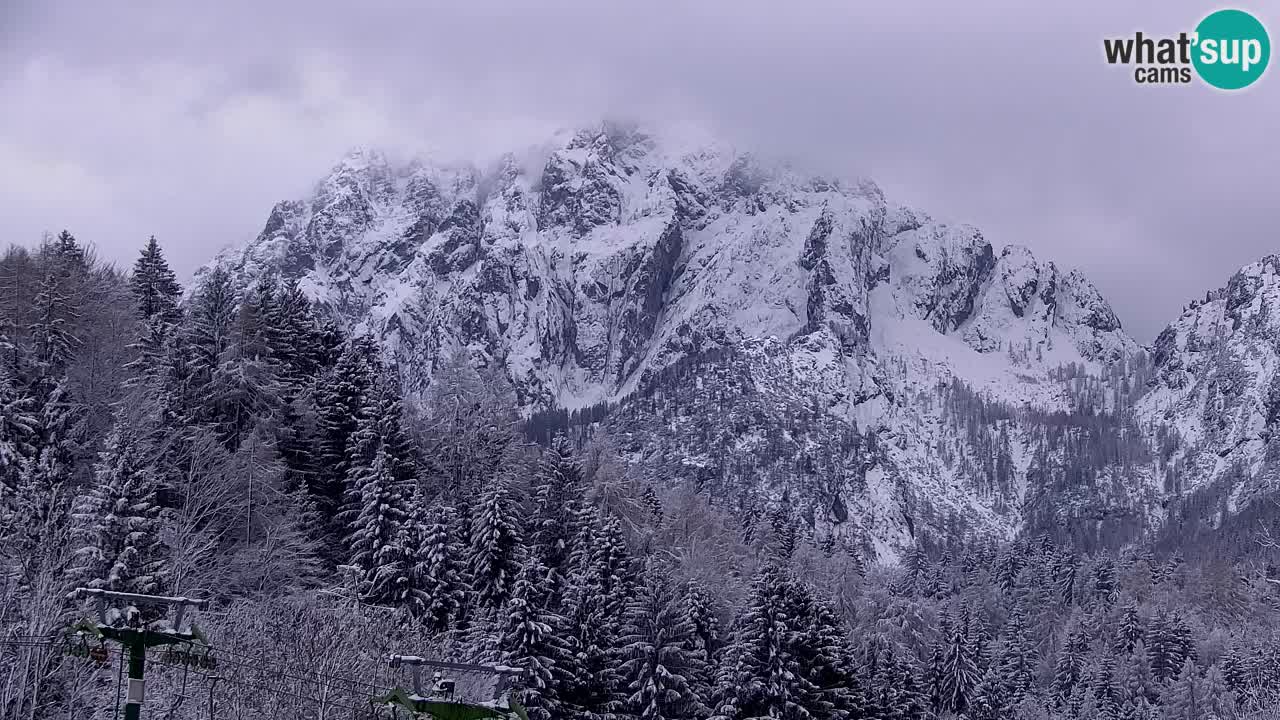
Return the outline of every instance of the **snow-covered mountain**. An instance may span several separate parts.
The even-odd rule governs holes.
[[[1280,447],[1271,443],[1280,415],[1280,313],[1280,256],[1270,255],[1239,270],[1224,287],[1207,293],[1203,301],[1194,302],[1156,338],[1151,351],[1154,373],[1150,389],[1134,410],[1148,426],[1166,426],[1166,451],[1177,466],[1168,483],[1184,493],[1198,490],[1209,510],[1236,511],[1261,493],[1276,490],[1280,476],[1276,464]]]
[[[246,281],[265,271],[289,276],[351,328],[378,337],[418,391],[427,387],[442,361],[457,350],[506,370],[526,413],[610,403],[604,426],[639,470],[662,482],[685,477],[750,513],[785,499],[817,530],[893,557],[917,532],[947,528],[1006,535],[1029,526],[1102,539],[1146,527],[1180,486],[1164,476],[1207,457],[1190,449],[1197,443],[1256,458],[1272,420],[1265,395],[1276,360],[1265,297],[1277,291],[1274,259],[1241,273],[1224,293],[1190,311],[1160,337],[1154,352],[1156,390],[1143,396],[1147,357],[1091,282],[1015,246],[996,251],[975,227],[947,225],[889,200],[870,182],[814,176],[722,146],[679,146],[632,128],[608,124],[558,137],[545,146],[516,152],[487,169],[422,161],[397,166],[375,151],[355,152],[341,161],[308,198],[277,204],[259,238],[217,259]],[[1155,450],[1171,427],[1187,439],[1176,457]]]

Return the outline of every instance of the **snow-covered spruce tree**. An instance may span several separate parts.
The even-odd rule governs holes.
[[[1164,693],[1161,703],[1163,711],[1161,716],[1166,720],[1203,720],[1209,716],[1207,710],[1208,699],[1198,670],[1192,660],[1187,659],[1183,664],[1178,675]]]
[[[573,671],[568,674],[561,698],[567,710],[582,718],[610,718],[618,711],[624,693],[619,672],[623,616],[633,583],[630,558],[617,519],[585,515],[574,547],[563,606],[574,654]]]
[[[1118,717],[1123,700],[1123,694],[1118,683],[1118,662],[1115,655],[1107,653],[1094,669],[1089,680],[1089,689],[1092,695],[1096,699],[1099,713],[1104,717]]]
[[[456,510],[447,506],[440,506],[431,510],[429,515],[423,518],[422,544],[417,553],[417,583],[426,597],[423,618],[429,628],[437,632],[447,630],[457,620],[465,598],[463,551],[463,544],[457,536],[458,526]],[[415,508],[415,513],[421,513],[424,506],[420,501]]]
[[[944,616],[944,625],[939,630],[939,635],[932,643],[925,671],[926,688],[929,697],[930,705],[935,712],[941,712],[944,706],[943,689],[945,664],[946,642],[949,637],[949,623]]]
[[[1002,551],[998,557],[995,572],[995,580],[1002,593],[1007,596],[1013,596],[1017,578],[1025,562],[1023,551],[1019,543],[1015,542]]]
[[[686,585],[683,600],[683,611],[692,626],[692,632],[686,642],[686,648],[694,654],[700,668],[690,679],[693,684],[696,694],[706,702],[710,702],[720,643],[720,625],[710,596],[699,583],[691,581]]]
[[[1095,601],[1106,606],[1114,601],[1118,592],[1118,588],[1116,576],[1117,570],[1115,560],[1106,556],[1096,561],[1090,574],[1093,587],[1092,593]]]
[[[887,639],[876,635],[860,638],[860,647],[857,653],[859,667],[863,677],[869,681],[864,697],[863,716],[876,719],[893,715],[902,704],[898,694],[899,690],[892,677],[893,669],[893,645]]]
[[[275,361],[285,350],[277,321],[279,317],[278,299],[279,289],[279,281],[273,273],[264,273],[246,292],[240,307],[238,332],[241,337],[240,342],[244,354],[254,357]]]
[[[1148,629],[1146,639],[1148,656],[1153,676],[1157,681],[1168,682],[1177,676],[1187,659],[1191,658],[1192,648],[1190,631],[1180,616],[1162,608],[1152,620]]]
[[[833,718],[860,711],[861,699],[846,649],[842,647],[842,635],[828,609],[813,604],[808,590],[788,578],[782,569],[772,565],[761,570],[754,579],[747,607],[736,623],[732,639],[726,649],[717,684],[714,717],[732,720],[761,717],[788,718]]]
[[[613,615],[620,616],[634,581],[632,558],[627,546],[620,518],[611,515],[599,518],[598,524],[592,528],[592,539],[586,561],[589,573],[588,583],[608,602],[606,611]]]
[[[86,264],[86,253],[78,241],[68,230],[63,229],[49,246],[42,248],[43,252],[54,257],[62,267],[62,272],[67,275],[83,270]]]
[[[38,254],[40,272],[46,277],[50,274],[55,276],[59,294],[64,297],[64,307],[70,325],[82,316],[88,296],[87,292],[91,267],[90,257],[74,236],[64,229],[53,241],[42,244]]]
[[[1077,627],[1070,631],[1058,654],[1053,683],[1053,690],[1060,703],[1065,703],[1071,696],[1073,692],[1084,677],[1084,667],[1085,655],[1088,648],[1087,641],[1082,628]]]
[[[789,561],[794,554],[798,540],[798,530],[795,519],[791,511],[789,498],[784,496],[780,503],[771,509],[768,514],[769,527],[768,550],[777,562],[785,563]]]
[[[511,596],[516,575],[522,564],[523,549],[517,503],[505,478],[497,477],[492,480],[482,495],[476,508],[471,527],[468,564],[476,597],[481,607],[500,608]]]
[[[271,416],[282,402],[281,395],[282,388],[276,377],[276,369],[270,360],[246,354],[238,341],[223,359],[205,391],[210,401],[206,404],[212,412],[212,424],[227,447],[234,450],[250,435],[259,419]]]
[[[1011,703],[1016,703],[1022,699],[1032,687],[1038,659],[1035,648],[1029,637],[1024,613],[1020,605],[1015,605],[1010,614],[1002,633],[1002,641],[996,661],[999,672],[999,677],[1005,684],[1004,690]]]
[[[747,693],[741,691],[737,683],[746,671],[744,664],[744,655],[748,650],[747,644],[736,642],[743,630],[742,624],[746,618],[745,614],[741,614],[731,623],[728,633],[728,640],[722,650],[719,663],[714,672],[714,682],[708,706],[711,720],[736,720],[740,715],[739,702],[747,700]]]
[[[198,388],[193,371],[194,350],[188,343],[176,340],[166,344],[159,360],[159,366],[156,370],[156,399],[158,421],[174,435],[181,435],[197,423],[199,410],[196,394]],[[139,384],[146,381],[141,377],[136,375],[132,384]],[[175,331],[175,335],[185,332],[185,325]]]
[[[626,693],[625,705],[630,716],[644,720],[671,720],[704,716],[707,710],[697,692],[697,678],[704,676],[706,669],[702,657],[689,647],[695,636],[694,626],[666,579],[669,568],[655,567],[644,574],[637,592],[627,604],[620,641],[623,660],[620,670]]]
[[[30,549],[46,535],[50,524],[62,526],[67,503],[74,495],[73,481],[78,447],[71,436],[74,429],[71,414],[72,405],[66,400],[65,380],[51,385],[38,414],[19,416],[16,420],[30,423],[25,457],[16,471],[16,484],[8,510],[13,515],[5,517],[5,489],[0,489],[0,538],[6,535],[6,528],[11,527]],[[0,458],[0,478],[3,478],[3,462]]]
[[[135,262],[128,284],[136,303],[138,317],[144,320],[156,319],[168,326],[176,325],[182,315],[179,306],[182,290],[155,237],[151,236]]]
[[[306,496],[304,504],[312,509],[317,521],[321,520],[315,497],[311,493],[311,484],[320,474],[318,459],[318,433],[315,412],[309,398],[283,398],[274,418],[274,445],[284,465],[283,487],[290,492],[300,492]],[[322,522],[312,522],[317,540],[326,534],[325,526],[329,519],[325,518]]]
[[[31,400],[13,387],[11,378],[0,372],[0,504],[15,493],[24,462],[34,449],[31,443],[34,438],[37,426],[37,419],[31,411]]]
[[[231,277],[227,271],[220,267],[216,267],[203,279],[190,302],[185,340],[193,349],[191,363],[194,373],[203,376],[205,383],[212,376],[225,352],[230,348],[234,340],[237,303]]]
[[[33,303],[34,319],[28,328],[35,348],[35,360],[43,368],[42,373],[47,376],[56,376],[62,374],[79,341],[72,332],[72,324],[79,316],[64,285],[66,280],[56,272],[51,270],[45,274]]]
[[[943,652],[938,683],[938,694],[942,707],[953,712],[962,713],[966,711],[973,696],[974,689],[979,679],[972,648],[967,635],[960,627],[956,627],[951,632]]]
[[[1207,716],[1225,718],[1236,709],[1237,701],[1235,694],[1228,688],[1222,670],[1218,665],[1214,664],[1208,668],[1202,680],[1202,688],[1204,693]]]
[[[279,343],[274,349],[274,358],[283,370],[282,379],[297,389],[310,381],[328,364],[327,353],[319,324],[310,302],[295,281],[288,281],[280,287],[267,318]]]
[[[413,569],[416,563],[416,547],[409,546],[413,541],[409,526],[410,488],[396,479],[393,470],[394,463],[385,446],[379,445],[371,462],[357,471],[350,480],[347,545],[349,554],[348,565],[357,570],[357,586],[362,600],[373,604],[405,606],[415,609],[423,608],[428,599],[416,584]]]
[[[320,464],[321,429],[315,401],[322,388],[317,388],[317,379],[330,367],[328,358],[322,348],[319,326],[306,299],[293,282],[282,287],[265,321],[271,325],[278,344],[273,359],[280,396],[274,419],[276,448],[285,464],[285,486],[291,490],[300,489],[309,496],[305,505],[313,509],[317,518],[321,517],[318,491],[320,480],[327,472]],[[322,539],[328,535],[324,523],[311,523],[315,539]]]
[[[524,669],[521,699],[531,719],[546,720],[560,717],[559,689],[566,683],[566,666],[573,657],[564,638],[565,630],[563,618],[545,607],[546,596],[541,588],[545,581],[546,570],[535,557],[531,557],[521,567],[513,585],[511,595],[503,612],[499,644],[502,663]]]
[[[652,486],[646,486],[640,497],[641,502],[649,511],[650,518],[655,525],[661,525],[665,517],[665,513],[661,500]]]
[[[285,401],[285,386],[280,379],[280,367],[275,359],[273,349],[280,341],[270,321],[274,300],[274,281],[261,281],[247,292],[237,308],[230,342],[217,358],[217,363],[202,390],[207,421],[213,425],[228,448],[234,450],[250,432],[259,419],[271,416]]]
[[[141,385],[163,376],[166,369],[166,347],[177,331],[175,327],[157,317],[139,321],[136,339],[128,347],[137,354],[125,367],[131,374],[125,383],[131,387]]]
[[[1217,664],[1220,669],[1225,687],[1234,692],[1240,692],[1250,687],[1250,662],[1246,659],[1247,655],[1238,645],[1234,644],[1223,654]]]
[[[159,538],[161,508],[157,505],[154,468],[146,456],[146,449],[137,431],[121,422],[113,429],[97,465],[95,483],[88,493],[79,498],[74,515],[78,547],[73,575],[78,582],[87,586],[115,591],[148,594],[161,594],[167,586],[167,574],[162,560],[163,550]]]
[[[589,720],[601,720],[612,717],[620,704],[622,683],[619,672],[621,617],[609,614],[606,609],[611,603],[593,591],[585,582],[579,583],[576,576],[570,580],[563,611],[573,658],[561,689],[561,701],[566,713]]]
[[[890,701],[879,706],[877,713],[868,700],[863,714],[869,720],[926,720],[932,717],[929,698],[917,671],[910,658],[899,657],[895,655],[883,664],[884,671],[879,676],[879,681],[873,679],[871,686],[867,691],[867,695],[882,688],[887,688]]]
[[[930,622],[924,615],[924,609],[920,600],[897,595],[893,595],[886,599],[881,613],[874,623],[870,636],[878,643],[882,642],[894,648],[895,655],[909,654],[920,661],[919,653],[930,646],[927,637],[931,632]]]
[[[390,463],[388,469],[399,482],[408,485],[416,485],[416,465],[413,455],[413,448],[406,435],[403,425],[403,411],[400,387],[391,371],[383,371],[364,395],[364,405],[358,413],[356,427],[351,437],[345,466],[349,475],[370,463],[376,449],[380,447],[385,449]]]
[[[548,571],[548,595],[552,607],[559,607],[565,576],[569,569],[574,544],[580,533],[583,517],[581,504],[585,494],[582,468],[566,438],[562,435],[556,437],[539,462],[532,484],[533,515],[530,519],[530,545]]]
[[[319,438],[316,460],[318,474],[309,479],[309,486],[319,512],[333,522],[333,531],[340,533],[340,526],[335,519],[343,506],[346,481],[355,452],[355,435],[374,389],[376,361],[374,348],[367,340],[355,339],[343,351],[335,366],[320,380],[315,400]]]
[[[1068,605],[1074,602],[1079,565],[1079,561],[1074,555],[1066,554],[1058,554],[1053,561],[1053,576],[1059,594],[1060,602]]]
[[[345,523],[348,565],[357,568],[361,595],[367,602],[405,606],[416,612],[422,610],[429,599],[419,585],[418,564],[424,530],[414,522],[413,509],[416,502],[414,476],[400,425],[400,404],[397,388],[385,382],[366,397],[347,460],[346,506],[340,519]]]
[[[992,638],[990,630],[980,608],[975,606],[968,611],[968,623],[966,628],[968,645],[971,649],[971,656],[980,677],[992,664]],[[976,583],[969,587],[977,587]]]
[[[792,638],[792,654],[799,659],[800,675],[806,681],[800,685],[800,705],[815,717],[855,717],[860,714],[865,704],[864,690],[858,678],[847,636],[830,602],[817,598],[812,588],[793,579],[790,584],[791,601],[789,614],[796,618],[798,630]]]
[[[1125,658],[1119,669],[1119,688],[1125,705],[1131,707],[1153,703],[1157,695],[1157,685],[1152,673],[1144,641],[1140,640],[1135,644],[1134,651]]]
[[[235,341],[235,325],[237,305],[231,277],[224,268],[216,267],[203,280],[189,304],[188,315],[181,342],[183,365],[184,404],[189,404],[186,410],[185,424],[219,423],[227,420],[218,413],[221,399],[217,394],[214,380]]]
[[[967,716],[973,720],[1001,720],[1007,716],[1008,709],[1012,704],[1011,700],[1006,693],[1007,689],[1006,685],[994,669],[988,669],[982,676],[975,686],[969,705]]]
[[[1137,644],[1143,640],[1145,633],[1137,604],[1131,601],[1124,605],[1119,622],[1113,648],[1116,652],[1122,655],[1133,652]]]
[[[921,546],[915,546],[908,552],[899,570],[900,576],[893,586],[896,592],[905,596],[913,596],[922,593],[930,568],[930,559],[926,551]]]

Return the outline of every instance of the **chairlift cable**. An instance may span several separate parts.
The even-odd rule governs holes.
[[[326,702],[333,707],[344,710],[351,710],[355,706],[324,700],[313,696],[301,694],[283,688],[255,683],[240,679],[234,679],[218,675],[219,681],[232,685],[290,697],[295,699],[319,703]],[[181,666],[164,662],[160,660],[148,658],[146,662],[164,667],[177,669]],[[207,679],[214,676],[211,676],[196,672]]]

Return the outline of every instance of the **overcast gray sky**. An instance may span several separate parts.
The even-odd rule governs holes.
[[[185,275],[223,246],[255,236],[274,201],[302,195],[347,148],[358,144],[479,156],[543,139],[552,129],[610,116],[697,125],[741,146],[795,158],[820,170],[872,177],[894,196],[949,221],[975,223],[994,244],[1026,244],[1042,258],[1081,268],[1102,288],[1131,332],[1146,343],[1188,300],[1224,283],[1237,267],[1280,248],[1274,213],[1280,182],[1280,68],[1241,94],[1216,92],[1201,85],[1143,87],[1102,59],[1103,37],[1188,31],[1216,5],[1199,1],[1086,0],[1072,3],[812,0],[459,0],[455,2],[245,2],[0,0],[0,239],[28,243],[65,226],[112,258],[129,263],[148,234],[156,234]],[[1280,18],[1272,5],[1255,2],[1249,9],[1277,35]]]

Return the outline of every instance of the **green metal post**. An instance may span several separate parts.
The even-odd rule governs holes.
[[[141,720],[141,709],[144,697],[144,682],[146,646],[144,637],[140,636],[129,644],[128,688],[124,716],[125,720]]]

